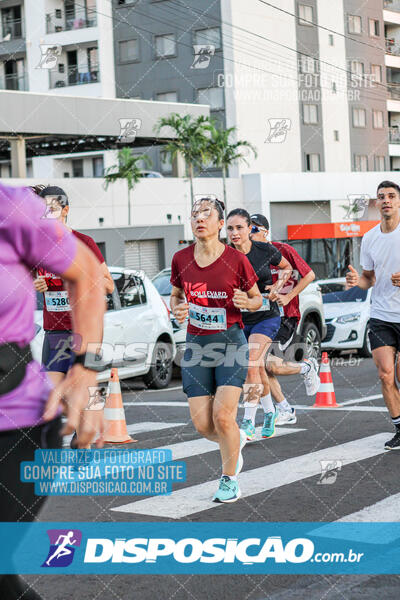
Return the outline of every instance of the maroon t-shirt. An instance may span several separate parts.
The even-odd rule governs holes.
[[[272,242],[272,245],[276,247],[287,260],[293,268],[293,273],[279,293],[286,294],[291,292],[301,278],[311,271],[311,267],[305,262],[295,249],[288,244],[279,242]],[[295,317],[299,321],[301,316],[299,308],[299,297],[297,294],[284,308],[284,315],[287,317]],[[279,269],[271,265],[271,271],[274,284],[278,278]]]
[[[225,330],[219,325],[226,316],[226,330],[236,323],[243,329],[243,324],[240,310],[235,307],[232,300],[235,288],[245,291],[251,289],[258,279],[253,268],[245,255],[230,246],[226,246],[221,256],[211,264],[205,267],[200,267],[196,262],[194,256],[195,245],[193,244],[174,254],[171,266],[171,282],[173,286],[183,289],[185,293],[187,302],[191,305],[191,312],[192,316],[189,320],[187,331],[191,334],[200,335],[208,335]],[[196,318],[205,328],[195,327]],[[226,309],[217,311],[210,310],[208,315],[204,307],[211,309]],[[202,307],[197,310],[196,307]]]
[[[69,303],[63,281],[59,276],[47,271],[42,268],[38,268],[37,271],[38,276],[44,276],[47,284],[49,294],[44,293],[43,316],[43,326],[44,330],[53,331],[61,331],[72,330],[71,310],[62,310],[63,306]],[[84,243],[94,252],[100,263],[104,263],[104,259],[95,241],[90,237],[73,229],[72,232],[80,241]]]

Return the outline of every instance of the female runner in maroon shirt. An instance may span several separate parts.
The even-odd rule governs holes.
[[[223,203],[205,197],[194,204],[191,215],[192,230],[196,242],[175,254],[171,266],[171,309],[180,324],[188,318],[186,348],[182,364],[183,388],[188,397],[192,421],[197,430],[205,437],[219,444],[222,461],[222,475],[218,489],[212,500],[219,502],[234,502],[241,496],[236,477],[242,466],[241,449],[246,441],[246,436],[240,433],[236,421],[238,402],[247,371],[248,359],[247,343],[243,331],[241,309],[255,311],[261,306],[262,298],[256,283],[257,277],[246,256],[220,241],[219,234],[223,224]]]

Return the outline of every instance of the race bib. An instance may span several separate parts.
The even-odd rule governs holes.
[[[45,292],[45,299],[46,307],[49,312],[61,312],[70,311],[70,305],[69,301],[68,292],[63,290],[64,291],[49,291]]]
[[[263,311],[269,311],[270,309],[270,302],[268,298],[268,294],[262,294],[262,298],[263,302],[260,308],[256,310],[258,311],[256,312]],[[251,312],[247,310],[249,309],[241,309],[241,312]]]
[[[227,330],[226,309],[222,308],[198,306],[191,303],[189,303],[189,320],[190,324],[198,328],[212,330]]]

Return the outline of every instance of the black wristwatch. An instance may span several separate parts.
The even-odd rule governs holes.
[[[77,355],[75,354],[74,364],[81,364],[83,367],[96,372],[100,372],[106,370],[110,365],[104,363],[102,359],[103,357],[101,353],[85,352],[87,353]]]

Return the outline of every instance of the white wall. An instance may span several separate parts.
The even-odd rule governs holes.
[[[350,143],[347,77],[345,72],[325,64],[324,61],[332,64],[342,69],[347,70],[346,58],[345,39],[338,35],[334,35],[334,46],[329,46],[329,32],[319,27],[318,32],[319,40],[320,76],[321,84],[322,118],[325,164],[325,171],[329,172],[342,171],[351,171],[351,156]],[[345,35],[344,26],[345,21],[342,2],[328,2],[324,0],[318,0],[317,5],[319,25],[331,29]],[[331,86],[333,81],[336,82],[337,93],[332,93]],[[339,131],[339,141],[334,141],[334,130]]]
[[[227,126],[237,125],[237,139],[244,139],[255,145],[258,151],[258,157],[255,161],[251,156],[249,168],[243,162],[237,170],[241,173],[301,171],[300,129],[297,75],[297,54],[271,43],[257,38],[252,35],[223,24],[222,31],[224,46],[224,54],[235,60],[234,64],[226,60],[225,93]],[[227,0],[221,0],[222,19],[230,21],[234,25],[292,47],[296,47],[295,18],[277,11],[259,2],[231,2]],[[284,143],[265,143],[270,130],[268,120],[272,118],[291,119],[291,128]],[[295,0],[279,0],[279,7],[295,13]],[[236,46],[233,51],[225,46],[232,45],[232,37]]]

